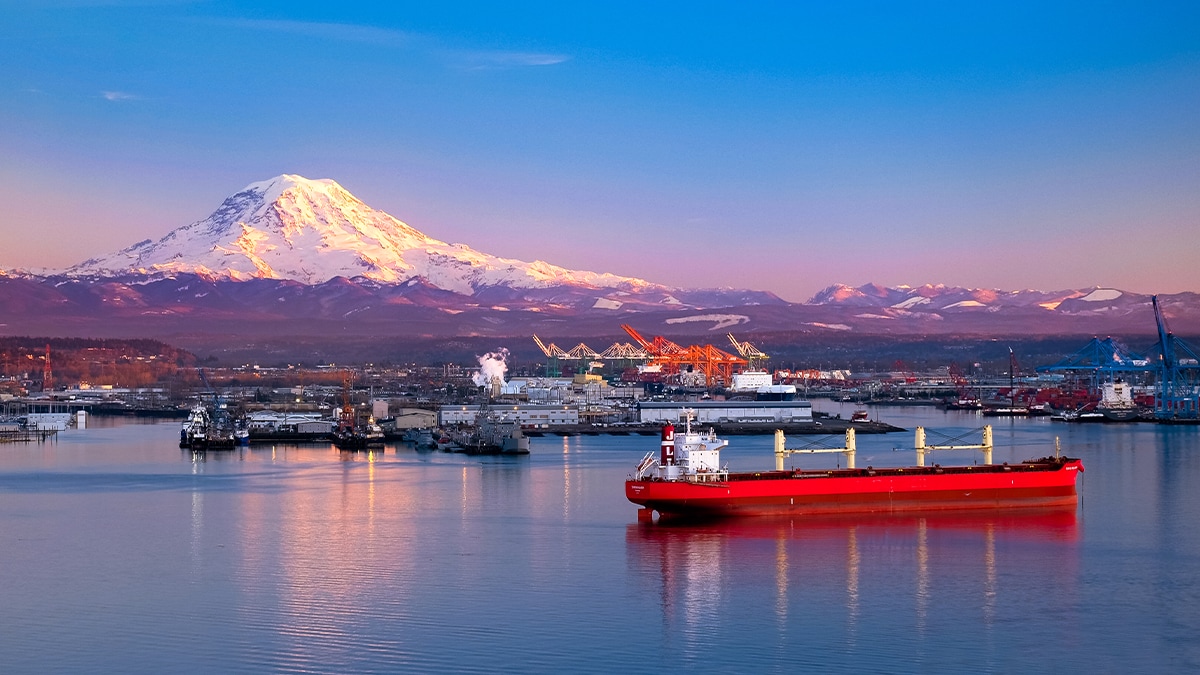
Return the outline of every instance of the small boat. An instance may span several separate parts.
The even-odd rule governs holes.
[[[980,399],[972,397],[963,397],[953,400],[949,400],[945,402],[944,409],[949,410],[981,410],[984,406]]]
[[[1050,415],[1051,421],[1060,421],[1074,423],[1089,423],[1102,422],[1106,421],[1105,415],[1095,410],[1092,405],[1086,405],[1076,410],[1070,411],[1064,411]]]

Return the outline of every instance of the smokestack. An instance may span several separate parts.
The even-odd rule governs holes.
[[[495,397],[501,393],[504,383],[504,376],[507,370],[506,360],[509,354],[507,349],[502,348],[496,352],[492,352],[477,358],[480,368],[472,376],[473,383],[478,387],[486,389],[490,396]]]

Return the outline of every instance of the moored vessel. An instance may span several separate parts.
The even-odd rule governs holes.
[[[1081,460],[1056,455],[1017,463],[991,464],[991,427],[984,427],[982,445],[946,446],[925,445],[924,429],[917,428],[917,467],[855,469],[854,462],[855,445],[853,428],[847,431],[846,447],[827,450],[787,450],[781,432],[776,432],[776,467],[774,471],[732,472],[720,464],[720,451],[729,444],[712,433],[693,432],[689,417],[686,429],[679,435],[672,424],[664,425],[659,453],[649,452],[625,485],[627,499],[642,507],[639,518],[652,518],[654,513],[669,517],[703,517],[753,515],[804,515],[1056,507],[1077,503],[1076,478],[1083,469]],[[847,468],[820,470],[783,469],[784,456],[799,452],[838,452],[845,455]],[[925,455],[934,449],[982,449],[984,463],[964,466],[925,466]]]
[[[382,429],[370,419],[366,424],[340,427],[334,431],[332,440],[335,446],[342,450],[354,450],[374,448],[382,448],[385,444],[386,437]]]
[[[239,443],[235,422],[225,404],[221,403],[212,408],[199,404],[192,408],[180,431],[180,447],[196,450],[231,448]]]
[[[434,435],[434,430],[429,428],[412,428],[405,431],[401,438],[402,441],[412,444],[416,450],[437,450],[437,440]]]
[[[529,454],[529,439],[523,432],[518,422],[514,420],[500,420],[485,402],[480,407],[473,427],[452,432],[450,436],[455,445],[452,451],[470,454]]]
[[[1109,422],[1131,422],[1138,421],[1140,414],[1140,410],[1133,400],[1129,386],[1119,379],[1103,384],[1101,398],[1094,409],[1099,413]]]

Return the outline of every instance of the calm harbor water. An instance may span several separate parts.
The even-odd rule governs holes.
[[[54,443],[0,446],[0,670],[6,673],[85,672],[850,672],[1195,672],[1200,661],[1200,428],[1147,425],[1065,425],[1044,419],[995,420],[998,463],[1051,454],[1058,435],[1067,454],[1084,458],[1080,505],[1074,512],[825,520],[755,520],[682,527],[639,524],[621,483],[656,439],[636,436],[535,438],[528,458],[484,458],[417,452],[399,443],[376,453],[341,453],[329,446],[274,446],[196,455],[177,449],[178,425],[93,419],[91,429],[63,432]],[[872,413],[898,426],[961,435],[988,421],[975,415],[918,408],[884,408]],[[912,434],[859,437],[859,466],[912,464]],[[724,458],[733,469],[770,468],[772,438],[735,436]],[[942,464],[973,461],[966,451],[937,455]],[[850,414],[837,404],[817,402],[817,410]],[[800,465],[825,466],[833,458],[803,458]]]

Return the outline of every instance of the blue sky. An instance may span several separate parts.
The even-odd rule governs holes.
[[[356,195],[432,236],[500,255],[635,276],[673,285],[763,288],[799,302],[830,283],[945,284],[1008,289],[1113,286],[1139,292],[1200,291],[1200,3],[738,3],[398,3],[393,7],[340,7],[336,3],[144,2],[0,2],[0,268],[66,266],[204,218],[229,194],[249,183],[283,173],[335,179]]]

